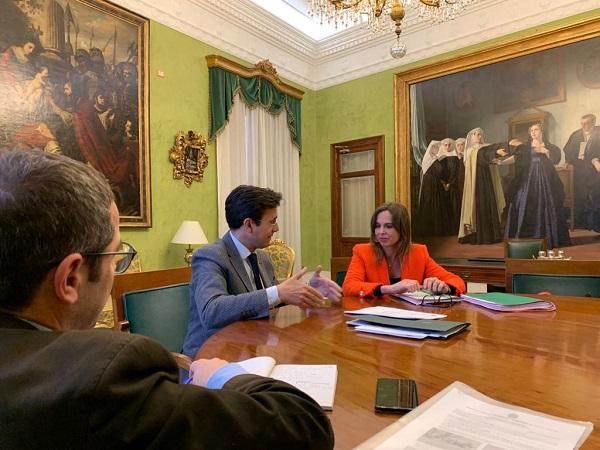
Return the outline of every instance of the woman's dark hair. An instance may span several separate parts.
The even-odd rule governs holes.
[[[535,126],[539,126],[540,129],[542,133],[542,140],[545,144],[549,144],[550,143],[547,135],[546,134],[544,126],[542,122],[536,122],[534,123],[528,127],[528,141],[529,145],[532,141],[531,133],[531,129]]]
[[[393,202],[394,203],[385,203],[379,206],[374,212],[371,218],[371,231],[370,242],[374,249],[378,263],[382,261],[385,257],[382,246],[376,241],[375,234],[375,228],[378,216],[381,212],[386,211],[390,212],[394,229],[398,232],[400,237],[395,252],[394,258],[398,258],[401,264],[408,253],[410,249],[411,241],[411,227],[409,215],[406,207],[402,204]]]

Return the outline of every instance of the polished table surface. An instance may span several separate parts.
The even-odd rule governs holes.
[[[416,307],[402,301],[344,298],[343,305],[304,311],[292,305],[274,309],[269,319],[237,322],[226,327],[210,338],[199,351],[197,357],[219,357],[232,361],[266,355],[274,357],[278,363],[338,364],[338,378],[334,407],[330,417],[335,432],[336,448],[345,449],[354,447],[399,418],[395,415],[375,413],[373,407],[376,381],[380,376],[416,379],[421,403],[454,381],[459,380],[495,399],[566,418],[593,422],[594,430],[582,448],[600,448],[600,300],[570,297],[545,296],[557,305],[556,312],[498,313],[465,303],[446,308]],[[445,340],[415,340],[378,336],[354,332],[344,323],[349,319],[342,311],[376,305],[399,307],[447,314],[449,320],[466,321],[472,323],[468,330]]]

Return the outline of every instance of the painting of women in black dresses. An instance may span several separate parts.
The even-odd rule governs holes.
[[[121,215],[121,224],[127,226],[150,226],[149,176],[146,113],[147,98],[145,80],[147,20],[108,3],[94,0],[0,0],[0,149],[36,149],[65,155],[91,165],[103,173],[110,183]]]
[[[494,62],[457,70],[456,61],[429,65],[399,73],[396,78],[398,98],[409,100],[397,112],[397,130],[400,144],[396,174],[400,173],[396,194],[402,198],[406,193],[411,206],[414,240],[426,244],[435,257],[498,261],[504,258],[504,240],[545,238],[549,250],[566,248],[565,255],[574,259],[597,259],[600,254],[600,122],[600,84],[591,82],[589,67],[597,67],[600,32],[590,37],[582,26],[577,41],[565,41],[559,32],[551,39],[536,39],[539,50],[523,55],[523,45],[507,45],[515,55],[498,59],[498,52],[491,49],[485,52]],[[434,159],[427,155],[427,143],[444,141],[448,137],[454,139],[453,149],[438,148]],[[594,22],[597,30],[600,23],[598,18]],[[561,44],[552,45],[555,37]]]
[[[529,138],[526,143],[518,146],[506,161],[515,163],[515,177],[506,196],[509,200],[507,214],[505,234],[506,238],[545,238],[549,248],[563,247],[570,244],[567,221],[567,211],[564,205],[565,196],[563,185],[554,167],[561,160],[561,149],[550,143],[543,133],[542,124],[533,124],[529,129]]]

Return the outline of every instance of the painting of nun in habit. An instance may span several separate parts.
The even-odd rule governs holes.
[[[506,143],[486,144],[482,128],[475,128],[467,134],[464,153],[465,175],[458,237],[460,243],[479,244],[490,244],[502,241],[503,237],[501,226],[501,215],[505,205],[505,201],[497,165],[495,164],[496,158],[508,155],[504,148]]]

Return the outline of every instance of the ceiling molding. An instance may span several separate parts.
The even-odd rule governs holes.
[[[528,0],[526,8],[521,0],[480,0],[452,22],[435,25],[420,22],[414,11],[409,11],[403,23],[402,39],[408,47],[408,54],[401,60],[392,59],[388,50],[394,41],[393,33],[373,37],[365,26],[348,29],[318,42],[248,0],[172,0],[168,2],[156,2],[152,0],[112,0],[117,4],[184,33],[252,64],[268,58],[282,77],[314,91],[482,42],[545,23],[592,10],[597,7],[597,0]]]

